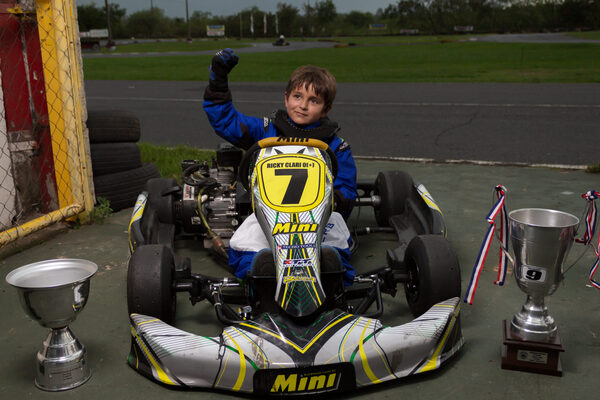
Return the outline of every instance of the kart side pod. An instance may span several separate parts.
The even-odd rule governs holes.
[[[169,385],[217,389],[266,395],[291,395],[346,391],[436,369],[446,362],[462,347],[463,341],[459,320],[460,303],[457,297],[435,305],[420,317],[406,324],[394,327],[383,326],[379,320],[360,317],[337,310],[327,312],[303,335],[294,335],[292,325],[285,317],[266,314],[258,320],[243,322],[228,327],[217,337],[198,336],[175,328],[155,318],[138,314],[130,315],[132,339],[129,365],[147,377]]]

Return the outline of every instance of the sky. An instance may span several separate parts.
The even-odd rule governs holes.
[[[316,0],[188,0],[190,16],[195,11],[205,11],[209,12],[213,15],[233,15],[244,9],[250,8],[256,6],[260,9],[269,12],[275,12],[277,9],[277,3],[281,2],[297,7],[302,14],[304,5],[307,1],[312,5],[316,4]],[[107,0],[111,3],[117,3],[122,8],[127,9],[127,16],[139,10],[149,9],[151,5],[164,10],[166,15],[170,17],[185,17],[186,8],[186,0]],[[397,0],[333,0],[338,13],[347,13],[354,10],[374,13],[380,8],[384,8],[391,3],[397,3]],[[93,3],[97,6],[104,6],[104,0],[76,0],[76,5],[84,5]]]

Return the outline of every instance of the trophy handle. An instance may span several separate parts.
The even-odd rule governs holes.
[[[580,255],[579,255],[573,263],[564,270],[563,275],[569,270],[576,264],[580,261],[587,252],[590,246],[584,244],[584,248]]]

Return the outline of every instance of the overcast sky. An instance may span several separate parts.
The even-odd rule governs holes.
[[[296,7],[303,13],[303,4],[308,2],[312,5],[316,4],[316,0],[188,0],[190,15],[195,11],[207,11],[215,15],[233,15],[244,9],[256,6],[260,9],[269,12],[273,12],[277,10],[277,3],[282,2]],[[127,16],[139,10],[149,9],[151,5],[163,9],[168,17],[185,17],[185,8],[186,0],[107,0],[111,3],[117,3],[122,8],[127,9]],[[380,8],[384,8],[391,3],[397,3],[397,0],[333,0],[338,13],[347,13],[354,10],[374,13]],[[104,6],[104,0],[76,0],[77,5],[81,5],[94,3],[98,6]]]

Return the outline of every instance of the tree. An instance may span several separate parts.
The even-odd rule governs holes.
[[[321,28],[326,28],[329,23],[334,21],[337,15],[336,8],[332,0],[325,0],[321,1],[316,1],[315,6],[317,20]]]
[[[296,7],[283,3],[278,3],[277,6],[278,10],[277,14],[279,19],[279,29],[281,33],[287,36],[291,36],[298,16],[299,11]]]
[[[93,4],[77,6],[78,21],[79,25],[79,30],[83,32],[88,31],[91,29],[103,29],[107,28],[106,10],[104,6],[100,7]],[[109,4],[110,19],[111,27],[117,27],[121,24],[123,19],[126,14],[126,9],[121,9],[119,5],[114,3]]]
[[[206,36],[206,26],[211,24],[211,13],[209,12],[194,11],[190,18],[191,29],[192,37],[201,37]]]
[[[344,22],[349,24],[356,28],[364,28],[368,24],[373,21],[373,17],[371,13],[363,13],[359,11],[352,11],[344,16]]]
[[[171,23],[170,19],[164,15],[164,10],[154,7],[153,9],[143,10],[132,14],[127,20],[126,29],[129,35],[127,36],[152,38],[167,37],[171,36],[169,30]]]

